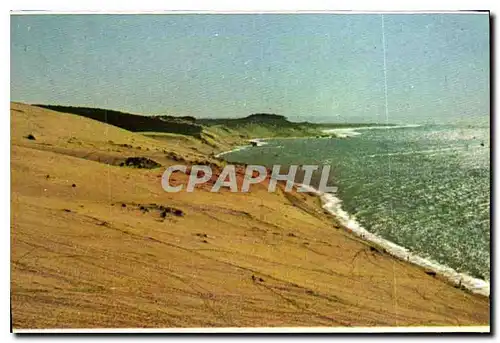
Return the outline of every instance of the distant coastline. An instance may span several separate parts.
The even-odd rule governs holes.
[[[317,130],[298,130],[294,123],[285,129],[276,128],[275,122],[255,123],[255,117],[223,125],[202,125],[198,135],[152,131],[148,122],[142,122],[144,131],[130,131],[87,116],[17,103],[11,103],[11,154],[12,192],[11,203],[16,225],[12,229],[11,287],[13,322],[14,328],[47,328],[57,326],[82,327],[95,320],[95,311],[81,311],[89,302],[98,303],[102,326],[142,327],[147,324],[155,327],[174,326],[326,326],[489,325],[489,298],[449,285],[442,276],[391,256],[390,251],[349,231],[339,215],[326,210],[316,192],[284,192],[284,183],[279,183],[276,192],[267,192],[268,178],[247,193],[211,192],[210,184],[197,188],[197,192],[167,193],[161,188],[160,181],[166,166],[210,165],[215,178],[228,163],[215,155],[252,141],[257,145],[262,142],[259,137],[273,138],[302,133],[305,140],[317,136]],[[155,118],[166,121],[165,130],[172,121],[192,126],[192,119]],[[188,174],[178,172],[172,181],[180,185],[188,181]],[[72,256],[79,256],[83,250],[91,263],[76,263]],[[23,241],[42,247],[32,258],[25,258],[33,249]],[[238,182],[243,182],[243,167],[236,162]],[[213,316],[214,307],[220,313],[230,313],[232,321],[228,324],[226,316]],[[51,303],[57,311],[40,311]],[[229,291],[239,301],[226,301]],[[393,284],[395,268],[402,276]],[[116,307],[117,302],[126,300],[127,307]],[[54,251],[70,258],[54,258]],[[54,275],[64,277],[67,282],[54,279]],[[290,302],[294,303],[297,311],[290,311]],[[102,269],[125,273],[103,273]],[[145,302],[142,294],[154,297]],[[40,282],[31,283],[34,274]],[[395,318],[394,303],[399,312]],[[135,121],[124,119],[131,126]],[[145,321],[145,315],[155,319]]]
[[[397,127],[397,124],[369,123],[315,123],[306,121],[302,122],[292,122],[282,115],[267,113],[257,113],[241,118],[196,118],[191,116],[147,115],[133,114],[114,110],[88,107],[35,104],[35,106],[65,113],[70,113],[89,118],[120,127],[133,132],[160,132],[187,135],[200,138],[204,133],[204,129],[215,128],[220,129],[239,137],[248,140],[252,139],[287,138],[310,137],[329,137],[334,135],[334,130],[391,127]]]

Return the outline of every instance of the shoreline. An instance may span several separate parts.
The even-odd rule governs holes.
[[[442,277],[451,285],[455,287],[463,288],[472,293],[488,297],[490,296],[490,282],[488,281],[473,277],[465,273],[461,273],[450,267],[413,253],[406,248],[370,232],[361,226],[349,213],[342,209],[342,200],[332,193],[322,193],[313,187],[294,182],[294,187],[303,187],[320,198],[322,205],[321,207],[339,220],[344,229],[366,242],[375,244],[381,247],[391,256],[405,262],[421,267]],[[244,146],[239,146],[233,149],[216,154],[216,158],[236,151],[240,151],[252,147],[252,145],[246,145]],[[282,139],[278,137],[272,137],[268,138],[261,138],[249,140],[250,141],[260,142],[264,140]],[[314,137],[297,137],[300,138],[316,138]],[[295,137],[288,137],[291,139]]]
[[[338,219],[343,226],[350,232],[365,241],[376,244],[385,249],[388,254],[403,261],[416,265],[443,277],[454,286],[462,287],[476,294],[482,295],[486,297],[490,297],[490,282],[481,279],[475,278],[465,273],[461,273],[450,267],[427,258],[425,258],[413,253],[406,248],[395,243],[370,232],[364,228],[347,212],[341,208],[342,200],[335,196],[335,194],[318,192],[315,188],[305,185],[299,184],[297,185],[308,189],[312,193],[316,194],[322,200],[322,208],[326,210]]]
[[[249,145],[245,145],[237,146],[233,149],[226,151],[221,152],[214,155],[215,158],[219,158],[224,155],[228,154],[232,152],[244,150],[255,146],[253,145],[254,143],[257,147],[266,145],[268,144],[262,141],[271,139],[273,138],[256,138],[254,139],[246,140],[251,144]]]
[[[211,163],[218,171],[230,163],[213,158],[214,154],[248,143],[236,134],[223,136],[218,145],[176,136],[155,138],[125,130],[87,118],[26,105],[11,104],[12,191],[18,195],[12,198],[11,206],[16,223],[12,230],[11,282],[12,324],[15,329],[66,327],[70,328],[93,327],[353,327],[458,327],[481,326],[488,330],[490,322],[490,299],[463,289],[453,288],[443,277],[426,274],[424,268],[393,258],[380,247],[355,236],[335,217],[323,209],[320,198],[313,193],[285,192],[281,181],[277,192],[267,192],[268,179],[247,193],[233,192],[227,189],[211,193],[213,179],[195,192],[165,192],[161,187],[162,170],[118,166],[119,162],[133,156],[151,159],[164,166]],[[188,182],[190,176],[178,172],[171,181],[176,185]],[[244,174],[238,168],[237,181],[243,182]],[[108,135],[96,137],[94,132],[104,132]],[[300,176],[294,183],[305,183]],[[264,140],[272,147],[275,141]]]
[[[214,157],[218,158],[227,154],[238,151],[244,150],[249,148],[262,146],[267,145],[266,140],[281,139],[323,139],[342,138],[344,137],[339,136],[317,137],[315,136],[294,136],[290,137],[277,137],[257,138],[246,140],[251,144],[243,145],[238,145],[233,149],[225,151],[220,152],[214,155]],[[252,143],[256,143],[256,146],[252,145]]]

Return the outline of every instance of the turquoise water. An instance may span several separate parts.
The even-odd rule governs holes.
[[[328,164],[332,166],[331,181],[338,189],[336,196],[343,201],[342,207],[353,216],[367,230],[407,248],[421,256],[431,259],[477,278],[489,280],[490,274],[490,154],[489,125],[469,125],[430,125],[414,127],[383,129],[357,129],[346,138],[320,139],[283,139],[269,140],[267,145],[233,152],[224,156],[225,160],[267,165],[278,164]]]

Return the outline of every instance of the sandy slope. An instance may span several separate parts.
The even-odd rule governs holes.
[[[489,324],[489,299],[467,293],[425,273],[422,269],[394,259],[356,239],[334,224],[334,220],[323,213],[316,197],[305,194],[268,193],[263,186],[253,188],[251,193],[210,193],[205,186],[192,193],[166,193],[161,189],[160,178],[164,168],[148,170],[121,167],[114,165],[127,156],[148,156],[165,165],[178,163],[167,158],[165,154],[172,151],[188,159],[199,159],[202,154],[185,145],[136,134],[84,118],[14,103],[11,109],[11,272],[11,293],[14,328],[279,326],[468,325]],[[183,216],[169,214],[163,219],[155,206],[160,205],[182,210]],[[185,180],[185,175],[176,175],[177,183]],[[23,138],[32,132],[37,140]]]

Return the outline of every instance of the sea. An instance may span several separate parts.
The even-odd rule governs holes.
[[[336,191],[328,196],[335,201],[333,211],[372,235],[402,247],[416,256],[486,282],[489,288],[490,272],[490,130],[489,121],[472,123],[405,125],[386,127],[368,127],[329,130],[337,136],[333,138],[322,138],[270,139],[257,146],[243,148],[227,153],[223,157],[226,161],[271,166],[277,164],[286,165],[327,164],[331,166],[329,185],[336,186]]]

